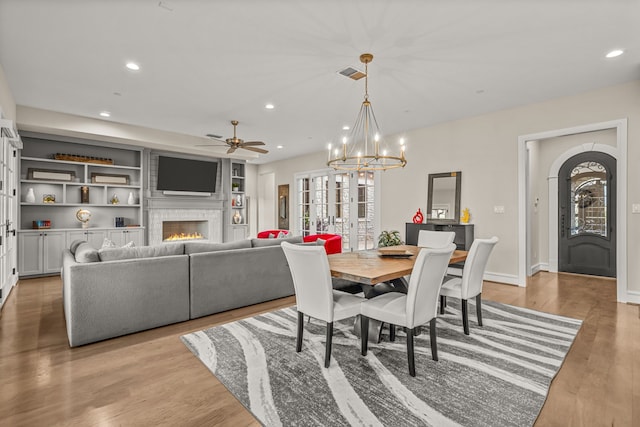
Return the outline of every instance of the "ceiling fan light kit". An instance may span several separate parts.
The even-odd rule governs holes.
[[[336,170],[365,171],[385,170],[406,166],[404,139],[400,140],[398,146],[394,147],[390,144],[386,143],[378,125],[368,94],[368,65],[373,59],[373,54],[365,53],[360,56],[360,60],[364,65],[365,90],[364,99],[354,125],[348,135],[342,137],[342,147],[333,147],[329,143],[329,153],[327,165]]]

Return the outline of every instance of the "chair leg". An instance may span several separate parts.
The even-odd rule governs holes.
[[[436,318],[432,318],[430,322],[430,340],[431,346],[432,358],[434,361],[438,361],[437,345],[436,326]]]
[[[326,336],[326,340],[325,363],[325,368],[328,368],[330,364],[331,352],[332,345],[333,327],[333,322],[328,322],[327,325]]]
[[[414,347],[414,332],[413,328],[407,328],[407,355],[409,368],[409,372],[412,377],[416,377],[415,370]]]
[[[468,311],[468,307],[467,300],[463,299],[462,300],[462,318],[463,324],[464,334],[469,335],[469,330]]]
[[[369,318],[363,315],[360,315],[361,337],[361,353],[363,356],[367,356],[368,344],[368,336],[369,322]]]
[[[390,324],[390,341],[393,342],[395,341],[396,335],[396,328],[394,324]]]
[[[297,332],[296,353],[301,351],[303,335],[304,325],[304,315],[302,312],[298,311],[297,330]]]
[[[443,315],[445,314],[446,300],[446,296],[442,295],[440,295],[440,314]]]
[[[477,317],[477,321],[479,326],[483,326],[482,319],[482,311],[481,304],[482,306],[481,299],[481,293],[476,296],[476,305]]]

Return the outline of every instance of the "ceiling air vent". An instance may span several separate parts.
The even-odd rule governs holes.
[[[358,80],[362,78],[366,75],[365,73],[352,67],[348,67],[344,69],[337,72],[340,74],[347,77],[352,79],[353,80]]]

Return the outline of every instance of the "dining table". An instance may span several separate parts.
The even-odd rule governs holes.
[[[408,285],[404,277],[411,274],[417,255],[422,248],[414,245],[399,245],[389,248],[385,248],[339,253],[328,255],[331,276],[360,284],[365,292],[365,286],[374,286],[381,283],[390,283],[400,281],[405,289]],[[381,327],[381,322],[369,321],[369,340],[373,342],[379,342]],[[455,249],[448,264],[457,264],[466,260],[469,251]],[[360,336],[359,316],[354,327],[354,333]],[[386,287],[386,291],[392,291],[395,287]],[[364,292],[372,297],[376,293]]]

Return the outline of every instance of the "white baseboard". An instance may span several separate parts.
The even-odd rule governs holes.
[[[0,300],[0,309],[1,309],[11,293],[17,282],[17,279],[12,281],[9,285],[5,286],[2,290],[2,297]]]
[[[539,263],[537,264],[532,266],[531,268],[530,275],[532,276],[541,271],[549,271],[549,265],[546,263]]]
[[[519,286],[518,280],[518,276],[514,275],[510,275],[501,273],[497,273],[485,272],[483,279],[489,281]]]
[[[627,301],[625,302],[629,303],[640,304],[640,291],[627,291]]]

